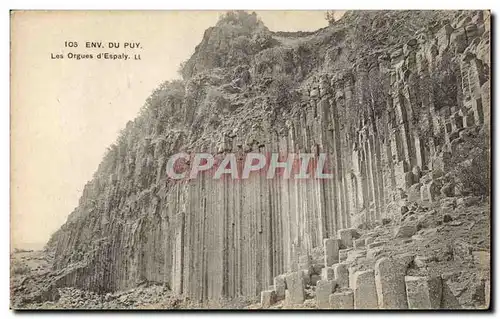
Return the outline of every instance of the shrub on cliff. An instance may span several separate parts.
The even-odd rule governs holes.
[[[271,33],[265,26],[255,13],[249,13],[242,11],[231,11],[222,16],[215,26],[206,30],[201,43],[196,47],[195,52],[189,59],[181,64],[179,72],[184,79],[188,79],[201,72],[215,68],[220,68],[233,67],[240,64],[247,64],[251,62],[253,56],[257,53],[274,45],[276,42],[272,37]]]
[[[465,141],[460,144],[453,153],[451,161],[456,182],[461,194],[466,195],[489,196],[490,188],[490,147],[489,143],[490,139],[483,133],[481,132],[475,136],[468,136]]]
[[[217,26],[230,25],[237,26],[241,26],[247,34],[258,28],[264,27],[264,25],[255,12],[249,13],[239,10],[241,11],[230,11],[225,13],[219,20]]]
[[[201,133],[206,125],[214,127],[218,127],[220,123],[220,117],[221,113],[229,111],[230,105],[229,101],[225,98],[224,94],[214,87],[209,87],[203,101],[200,105],[196,113],[192,126],[192,133],[197,134]]]
[[[457,74],[459,74],[459,67],[456,61],[454,61],[451,57],[444,54],[444,55],[440,62],[430,74],[430,78],[432,82],[432,90],[434,99],[434,103],[436,110],[440,109],[447,106],[451,107],[460,104],[457,100],[459,85],[457,81]]]
[[[153,90],[152,94],[148,97],[146,101],[145,108],[149,108],[153,113],[155,115],[157,115],[157,112],[168,103],[174,101],[181,102],[184,97],[184,92],[185,90],[183,82],[178,80],[171,81],[166,81],[160,84],[157,88]]]
[[[294,64],[293,49],[289,48],[279,47],[274,47],[262,51],[255,56],[254,69],[254,74],[259,77],[274,76],[281,73],[290,74],[294,73],[296,70]]]
[[[334,24],[336,20],[335,17],[335,11],[333,10],[327,10],[325,14],[325,18],[328,22],[330,26],[331,25]]]
[[[281,74],[275,77],[271,83],[270,87],[268,92],[274,102],[275,106],[280,108],[285,107],[289,107],[293,101],[294,83],[293,78],[290,76]]]
[[[428,99],[432,99],[433,104],[436,111],[446,107],[452,107],[461,104],[458,100],[460,88],[459,87],[457,76],[460,72],[458,63],[450,55],[450,53],[444,52],[440,60],[439,60],[431,67],[426,67],[418,80],[417,80],[415,76],[410,76],[407,80],[418,93],[416,97],[428,104],[432,101]],[[414,115],[414,119],[418,121],[421,117],[421,110],[417,108]]]
[[[29,272],[29,268],[28,266],[17,261],[14,261],[11,266],[11,272],[14,274],[21,275],[25,274]]]

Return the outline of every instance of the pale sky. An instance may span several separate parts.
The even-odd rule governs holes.
[[[179,64],[187,59],[201,40],[205,30],[216,23],[221,12],[213,11],[180,11],[108,12],[104,11],[82,12],[38,12],[14,12],[11,21],[11,231],[12,246],[39,247],[65,222],[68,215],[77,205],[85,183],[91,179],[107,147],[114,142],[119,132],[129,120],[135,118],[144,101],[155,87],[163,81],[176,78]],[[256,11],[266,25],[272,31],[314,31],[327,25],[322,11]],[[84,48],[86,41],[119,42],[139,42],[142,50],[127,50],[127,54],[141,53],[141,61],[121,61],[51,59],[51,54],[112,52],[108,50]],[[64,41],[77,41],[80,46],[76,49],[64,48]],[[125,52],[121,47],[116,53]]]

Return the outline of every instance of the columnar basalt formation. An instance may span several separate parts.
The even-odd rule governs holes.
[[[422,16],[409,12],[350,12],[341,20],[291,45],[271,32],[250,15],[239,13],[224,19],[205,33],[204,39],[184,68],[184,80],[166,84],[153,93],[139,117],[128,124],[116,144],[112,146],[90,182],[86,185],[78,207],[47,245],[55,251],[54,271],[59,273],[58,286],[73,286],[105,292],[130,288],[144,282],[167,284],[173,291],[201,300],[265,294],[266,307],[272,300],[285,298],[284,283],[276,276],[293,272],[293,285],[286,276],[287,296],[293,303],[302,300],[299,258],[324,245],[328,253],[324,258],[327,268],[340,262],[338,249],[367,246],[366,255],[374,243],[355,241],[350,228],[370,228],[401,215],[401,201],[413,186],[421,200],[433,201],[444,185],[438,178],[451,170],[451,156],[467,130],[489,131],[490,98],[489,11],[472,12],[429,12]],[[251,174],[249,179],[232,180],[226,173],[221,180],[213,179],[213,171],[205,172],[192,180],[174,181],[167,176],[166,163],[170,156],[180,151],[218,154],[235,153],[240,170],[246,153],[327,153],[334,179],[267,179],[264,174]],[[353,308],[352,293],[339,291],[328,302]],[[369,307],[393,304],[384,299],[378,300],[372,270],[373,300]],[[391,30],[385,21],[412,24],[410,29]],[[364,48],[359,39],[363,33],[367,38]],[[279,288],[273,293],[268,288],[274,282]],[[354,290],[354,308],[365,306],[357,303]],[[336,285],[345,286],[343,278]]]

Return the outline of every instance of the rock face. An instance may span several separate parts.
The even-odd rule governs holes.
[[[372,270],[365,271],[361,271],[354,273],[352,286],[354,291],[354,309],[378,309],[378,302],[375,282],[374,271]]]
[[[340,21],[307,37],[277,36],[251,15],[240,13],[226,16],[208,31],[183,70],[184,80],[164,83],[151,95],[139,117],[129,122],[116,143],[111,146],[91,181],[85,186],[79,205],[47,245],[55,254],[53,269],[59,273],[57,285],[106,292],[128,289],[145,282],[167,284],[174,292],[184,294],[198,301],[223,297],[256,296],[271,285],[276,276],[297,270],[297,256],[323,246],[325,238],[336,238],[338,230],[354,227],[373,227],[386,218],[400,220],[401,210],[394,216],[389,208],[403,201],[409,188],[420,183],[421,200],[434,201],[444,185],[451,187],[444,174],[454,169],[452,156],[470,133],[489,132],[490,97],[489,12],[373,12],[348,12]],[[214,180],[209,170],[196,179],[176,181],[168,178],[166,163],[170,156],[180,152],[236,153],[239,165],[245,153],[287,153],[328,152],[328,167],[332,167],[333,179],[270,179],[256,173],[248,179],[233,181],[227,173],[222,180]],[[346,232],[344,241],[349,247],[328,247],[327,267],[338,261],[334,251],[352,247],[352,238]],[[352,307],[352,294],[336,294],[332,302],[342,308]],[[297,286],[298,295],[303,283],[290,283],[287,278],[288,289]],[[458,24],[469,16],[465,27]]]
[[[375,265],[375,279],[377,291],[379,307],[381,309],[404,309],[408,308],[405,287],[405,277],[407,266],[399,261],[384,257],[379,259]]]

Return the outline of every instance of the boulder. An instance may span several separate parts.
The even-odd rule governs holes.
[[[417,229],[416,224],[411,224],[407,225],[403,225],[399,226],[394,229],[394,238],[408,238],[414,235],[417,231]]]
[[[367,249],[370,249],[382,246],[386,244],[388,242],[386,241],[375,241],[377,242],[373,242],[367,245]]]
[[[339,287],[349,287],[349,273],[347,265],[343,263],[337,263],[339,264],[334,264],[332,268],[334,272],[334,278],[336,282]]]
[[[338,231],[338,236],[340,240],[341,246],[345,248],[349,248],[353,247],[353,237],[352,230],[350,229],[342,229]]]
[[[288,305],[295,305],[302,304],[305,299],[305,285],[303,276],[301,271],[290,273],[285,276],[286,284],[287,289],[285,295],[285,303]]]
[[[455,185],[452,183],[446,183],[440,190],[440,194],[443,196],[450,197],[454,196]]]
[[[432,277],[406,276],[405,279],[407,300],[409,309],[439,309],[441,306],[442,290],[440,277]]]
[[[337,292],[330,295],[329,298],[330,307],[333,309],[354,309],[354,294],[352,290],[344,290],[346,291]]]
[[[374,270],[367,270],[363,271],[355,271],[353,278],[353,284],[352,288],[354,292],[354,309],[378,309],[378,303],[376,287],[375,283],[375,279]]]
[[[316,291],[316,304],[318,308],[322,309],[329,308],[330,306],[329,298],[332,293],[333,293],[335,289],[336,283],[334,280],[321,280],[317,282]]]
[[[405,277],[408,266],[407,263],[400,259],[395,259],[384,257],[375,262],[375,280],[378,298],[378,304],[380,309],[408,309],[405,286]]]
[[[276,296],[277,300],[281,300],[285,298],[285,292],[286,288],[285,277],[284,275],[279,275],[274,278],[274,289],[276,293]]]
[[[268,308],[274,304],[276,303],[277,297],[276,299],[276,294],[274,290],[269,290],[265,291],[262,291],[261,294],[261,305],[264,309]]]
[[[324,249],[324,262],[326,267],[332,266],[334,264],[339,262],[339,244],[337,239],[331,238],[327,238],[329,239],[324,239],[323,243]]]

